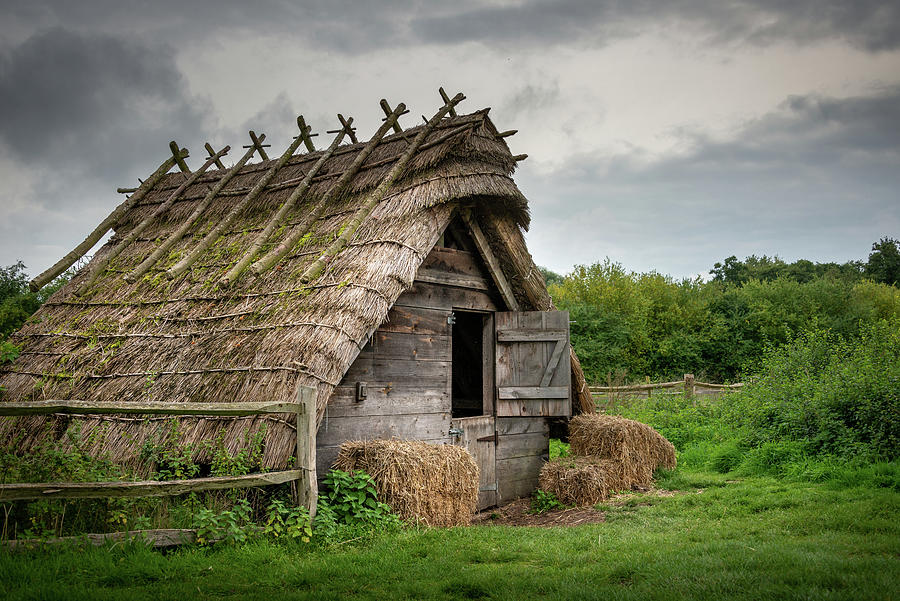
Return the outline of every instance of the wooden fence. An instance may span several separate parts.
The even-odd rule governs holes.
[[[738,390],[743,387],[744,383],[726,384],[718,384],[696,381],[693,374],[685,374],[683,380],[650,384],[648,376],[645,384],[624,386],[590,386],[589,388],[596,402],[611,402],[625,398],[651,398],[653,391],[682,392],[686,398],[692,398],[700,396],[718,396],[727,392]]]
[[[308,386],[300,386],[296,402],[214,403],[174,403],[154,402],[132,403],[55,400],[31,402],[0,402],[0,416],[14,416],[58,414],[94,415],[115,413],[122,414],[189,416],[242,416],[278,413],[294,413],[296,417],[297,450],[295,469],[238,476],[211,477],[162,481],[65,482],[0,484],[0,502],[57,498],[93,498],[171,496],[200,491],[258,487],[296,481],[295,501],[309,510],[311,517],[315,516],[317,498],[316,455],[316,388]],[[153,544],[168,541],[175,530],[150,530],[139,532]],[[123,532],[89,536],[102,540],[123,536]],[[179,540],[184,543],[193,536],[193,531],[185,530]]]

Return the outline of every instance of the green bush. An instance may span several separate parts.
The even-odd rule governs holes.
[[[323,489],[320,493],[314,525],[315,531],[328,541],[351,536],[355,533],[364,533],[381,530],[393,530],[401,527],[401,521],[388,505],[378,500],[375,484],[371,477],[363,471],[355,471],[351,473],[333,469],[323,479]]]

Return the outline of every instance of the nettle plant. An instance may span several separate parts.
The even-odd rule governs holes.
[[[352,525],[399,525],[400,521],[398,516],[392,512],[390,506],[378,500],[374,481],[365,471],[355,471],[351,473],[335,469],[328,473],[323,480],[324,489],[319,499],[318,511],[322,519],[336,523]]]

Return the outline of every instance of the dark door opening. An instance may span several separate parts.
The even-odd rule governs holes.
[[[484,332],[487,315],[482,313],[454,311],[455,319],[452,328],[452,418],[477,416],[484,415],[485,396],[485,373],[484,369],[485,355]]]

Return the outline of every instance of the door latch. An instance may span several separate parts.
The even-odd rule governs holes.
[[[456,317],[455,313],[451,312],[448,316],[447,319],[447,323],[450,325],[455,325],[456,321]]]
[[[452,426],[449,430],[449,436],[453,437],[457,437],[457,438],[462,436],[464,432],[462,429],[458,428],[452,428]]]

